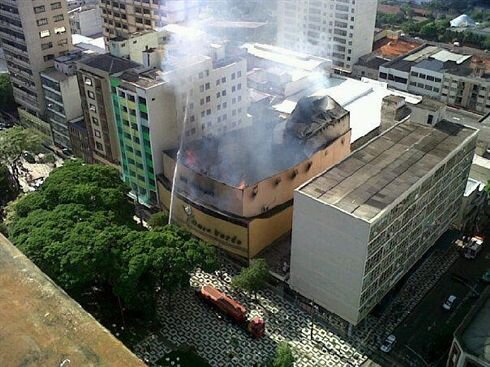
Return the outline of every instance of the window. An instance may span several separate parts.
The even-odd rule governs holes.
[[[96,106],[93,104],[89,104],[89,110],[93,112],[96,112]]]
[[[92,80],[89,78],[85,78],[84,81],[85,84],[89,86],[92,86]]]
[[[142,104],[146,104],[146,99],[142,97],[138,97],[138,102]]]
[[[209,103],[210,101],[210,96],[206,96],[206,102]]]
[[[92,117],[92,123],[95,125],[99,125],[99,122],[97,118],[96,117]]]
[[[39,14],[40,13],[45,12],[45,6],[43,5],[39,6],[37,6],[33,8],[35,14]]]
[[[95,96],[94,92],[90,91],[87,91],[88,97],[92,99],[95,99]]]
[[[233,73],[231,75],[231,79],[234,80],[236,75],[237,74]]]
[[[101,143],[97,142],[96,143],[96,149],[100,151],[103,151],[103,147]]]
[[[208,90],[210,89],[210,83],[209,82],[205,84],[205,89]]]
[[[58,41],[58,45],[61,46],[68,44],[68,39],[62,39]]]
[[[221,80],[222,83],[226,83],[226,77],[222,77]]]
[[[94,129],[94,133],[95,137],[96,137],[100,138],[101,136],[101,132],[99,131],[100,130]]]
[[[50,60],[54,59],[54,55],[52,54],[47,54],[49,55],[45,55],[43,58],[45,62]]]
[[[54,29],[54,33],[57,34],[62,34],[66,32],[66,28],[63,26],[62,27],[58,27]]]
[[[40,26],[48,24],[48,19],[46,18],[40,18],[42,19],[38,19],[36,22],[38,26]]]
[[[49,29],[47,30],[41,30],[43,31],[39,32],[40,38],[45,38],[50,36],[50,32]]]
[[[240,90],[241,90],[241,84],[240,82],[237,86],[237,89]]]
[[[51,3],[51,9],[53,10],[60,9],[61,7],[61,2],[57,2],[55,3]]]
[[[222,92],[222,96],[226,96],[226,90],[223,90]]]
[[[49,43],[45,43],[41,44],[41,49],[44,50],[48,49],[53,47],[53,46],[52,42],[47,42]]]
[[[55,15],[53,18],[54,22],[56,22],[63,21],[64,19],[64,18],[63,14],[58,14],[60,15]]]

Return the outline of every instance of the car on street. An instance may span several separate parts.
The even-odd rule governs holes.
[[[393,334],[389,334],[391,335],[387,336],[383,343],[381,344],[380,349],[381,351],[385,353],[389,353],[393,348],[396,342],[396,338]]]
[[[453,295],[449,295],[451,296],[448,296],[444,303],[442,304],[442,308],[448,311],[450,311],[453,307],[457,298],[457,297]]]

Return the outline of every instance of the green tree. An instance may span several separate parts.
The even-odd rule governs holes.
[[[19,174],[19,168],[20,160],[24,151],[27,151],[33,153],[37,153],[41,151],[43,138],[35,129],[26,129],[18,126],[6,130],[0,131],[0,163],[8,167],[12,175],[15,190],[20,191]]]
[[[269,275],[269,270],[265,259],[256,259],[251,262],[249,267],[242,269],[240,273],[232,278],[232,286],[243,290],[252,293],[255,299],[257,291],[264,288],[268,279]]]
[[[0,76],[0,111],[10,111],[14,110],[16,106],[13,94],[13,90],[10,81],[10,76],[6,73],[1,73]]]
[[[18,191],[17,187],[9,170],[6,166],[0,164],[0,208],[4,206],[8,202],[14,199],[18,195]],[[0,217],[1,219],[1,214]]]
[[[271,364],[271,367],[293,367],[295,360],[292,349],[289,344],[285,342],[280,342],[277,347],[274,359]]]
[[[133,219],[134,213],[134,208],[127,197],[130,188],[120,180],[119,173],[115,168],[104,165],[88,165],[79,160],[66,161],[63,166],[53,170],[38,191],[25,196],[15,205],[16,215],[22,217],[37,209],[51,210],[61,204],[80,204],[90,211],[109,211],[117,223],[135,226]]]
[[[431,22],[429,23],[424,25],[420,30],[420,35],[424,38],[432,40],[437,40],[438,38],[438,29],[435,22]]]
[[[155,229],[164,227],[168,225],[169,219],[169,217],[167,213],[163,212],[158,212],[151,215],[148,221],[148,224],[151,229]]]

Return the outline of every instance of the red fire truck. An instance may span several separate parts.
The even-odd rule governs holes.
[[[265,321],[259,317],[254,317],[248,320],[247,313],[247,309],[239,303],[210,285],[206,285],[196,289],[197,296],[211,304],[242,327],[254,338],[259,338],[263,336],[265,332]]]

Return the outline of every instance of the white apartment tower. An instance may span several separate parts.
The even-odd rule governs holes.
[[[43,95],[40,72],[53,66],[55,58],[65,53],[72,48],[72,43],[66,1],[44,0],[0,0],[0,40],[5,56],[12,83],[15,99],[22,109],[37,117],[43,117],[45,110],[45,103]]]
[[[319,56],[331,58],[336,69],[350,72],[360,56],[370,53],[372,49],[377,8],[377,0],[278,0],[278,28],[277,41],[279,46]]]
[[[116,37],[121,37],[126,38],[131,34],[145,30],[158,28],[168,24],[181,23],[197,17],[199,13],[200,6],[200,2],[193,0],[101,0],[100,5],[103,21],[103,32],[106,42],[110,39]]]

